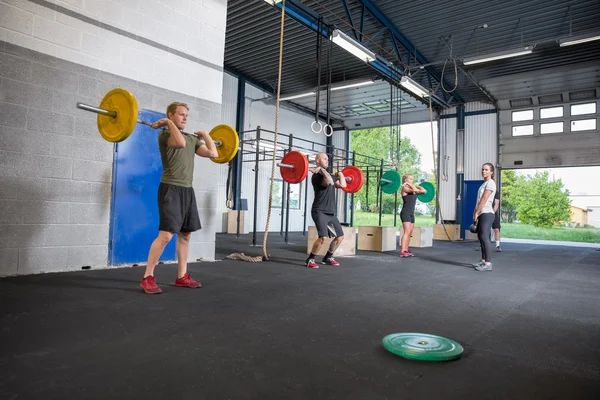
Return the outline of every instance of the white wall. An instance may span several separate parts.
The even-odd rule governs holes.
[[[98,104],[106,92],[115,87],[123,87],[133,92],[140,108],[163,112],[171,101],[184,101],[190,105],[189,129],[209,129],[221,121],[222,66],[226,15],[226,1],[77,0],[53,1],[0,0],[0,275],[24,274],[79,269],[83,266],[105,266],[107,262],[112,176],[113,144],[102,140],[97,130],[95,114],[76,109],[75,102]],[[199,158],[195,166],[194,183],[203,229],[192,236],[190,259],[213,259],[215,249],[215,232],[221,228],[221,218],[216,211],[218,204],[225,199],[221,194],[224,166]]]
[[[485,163],[497,164],[498,139],[497,118],[497,113],[470,115],[468,113],[494,108],[484,103],[466,103],[465,109],[464,156],[464,180],[476,180],[481,179],[481,166]],[[439,195],[440,208],[443,220],[456,220],[456,201],[458,196],[463,194],[456,191],[457,158],[457,121],[455,115],[450,118],[440,119],[440,165],[439,169],[441,173],[445,154],[449,157],[447,164],[447,180],[440,179]],[[445,110],[441,115],[451,115],[456,113],[456,108]]]
[[[1,0],[0,5],[0,39],[39,52],[134,80],[214,102],[221,103],[222,72],[227,4],[226,0],[165,0],[111,1],[107,0],[41,1],[37,4],[26,0]],[[169,49],[175,50],[178,54],[157,48],[156,44]]]

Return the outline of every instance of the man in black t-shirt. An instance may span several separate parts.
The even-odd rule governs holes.
[[[495,194],[493,209],[494,209],[495,217],[492,227],[494,234],[494,238],[496,242],[496,251],[501,253],[500,242],[501,217],[500,196],[500,190],[498,189]]]
[[[333,258],[333,254],[343,240],[344,233],[341,224],[336,216],[335,189],[346,187],[346,181],[344,176],[340,170],[333,177],[327,170],[329,163],[327,154],[323,153],[318,153],[315,159],[317,167],[312,171],[313,175],[311,179],[315,195],[311,210],[311,215],[317,229],[318,234],[318,238],[314,243],[310,254],[306,261],[307,268],[319,268],[315,261],[315,256],[319,251],[326,237],[336,237],[332,241],[322,263],[334,266],[339,266],[339,263]]]

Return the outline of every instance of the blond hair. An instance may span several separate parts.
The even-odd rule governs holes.
[[[171,114],[175,114],[176,111],[179,106],[182,106],[189,110],[189,108],[187,104],[182,102],[174,102],[170,104],[169,104],[166,110],[167,118],[171,112]]]
[[[402,183],[405,183],[409,177],[415,178],[414,177],[412,174],[405,174],[407,175],[403,175],[402,178]]]

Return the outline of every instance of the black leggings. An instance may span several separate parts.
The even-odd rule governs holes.
[[[482,259],[486,262],[491,262],[492,243],[490,239],[490,234],[492,225],[494,221],[495,217],[494,213],[483,213],[478,217],[477,232],[478,238],[480,242],[481,246]]]

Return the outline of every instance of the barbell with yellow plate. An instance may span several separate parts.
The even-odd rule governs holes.
[[[93,106],[77,102],[77,108],[98,114],[97,119],[97,124],[99,132],[104,139],[110,142],[120,142],[126,140],[134,130],[137,123],[152,126],[151,122],[138,119],[138,107],[137,102],[133,94],[126,90],[121,88],[115,88],[107,93],[102,100],[99,107]],[[218,157],[210,159],[216,163],[226,163],[233,159],[238,152],[239,140],[237,132],[230,125],[221,124],[213,128],[209,134],[213,140],[217,149]],[[197,135],[181,131],[181,133],[190,136],[197,137]],[[204,140],[200,139],[201,144],[205,144]]]

